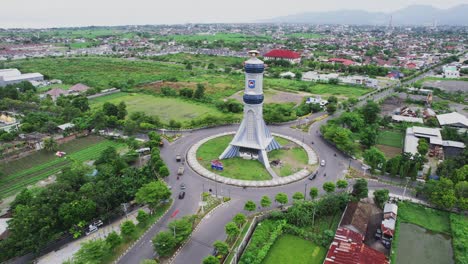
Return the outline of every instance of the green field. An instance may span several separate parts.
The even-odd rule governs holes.
[[[283,166],[279,168],[272,168],[279,176],[288,176],[306,167],[308,163],[308,156],[304,149],[285,139],[277,137],[277,141],[283,146],[287,145],[291,145],[291,148],[287,150],[283,149],[271,151],[267,154],[270,161],[279,159],[283,162]],[[255,160],[246,160],[238,157],[234,158],[222,160],[224,171],[213,171],[222,176],[244,180],[267,180],[271,179],[271,176],[260,162]],[[206,168],[210,168],[211,160],[218,159],[218,158],[226,148],[231,141],[233,137],[231,134],[213,139],[201,145],[197,152],[197,157],[201,165]]]
[[[99,108],[106,102],[117,104],[121,102],[125,102],[129,113],[140,111],[144,112],[149,115],[157,115],[161,120],[166,122],[172,119],[183,122],[199,117],[205,116],[209,114],[215,116],[225,115],[215,108],[205,104],[188,101],[177,98],[161,97],[146,94],[128,93],[121,92],[105,96],[94,98],[89,101],[92,108]]]
[[[280,141],[287,141],[280,143],[282,146],[294,144],[289,150],[284,149],[274,150],[268,153],[269,161],[276,160],[280,160],[284,164],[280,167],[273,167],[273,169],[277,174],[279,176],[288,176],[297,172],[301,170],[308,165],[308,157],[306,151],[301,147],[295,144],[284,139]]]
[[[350,97],[357,98],[370,92],[374,90],[373,89],[356,86],[339,85],[327,84],[314,83],[295,80],[281,79],[265,78],[264,82],[264,86],[271,89],[284,90],[294,90],[299,91],[304,84],[307,88],[307,92],[314,94],[318,94],[328,96],[333,95],[341,97],[345,97],[350,98]]]
[[[170,40],[174,40],[177,42],[185,42],[204,41],[211,42],[218,41],[222,41],[226,43],[239,43],[252,41],[257,42],[264,42],[272,40],[271,36],[265,35],[256,36],[234,33],[216,33],[218,34],[207,35],[209,34],[187,35],[178,35],[160,36],[156,37],[156,40],[162,40],[166,41]]]
[[[51,79],[60,79],[66,84],[82,83],[94,88],[106,89],[117,86],[136,86],[146,84],[145,89],[152,89],[152,82],[165,80],[164,86],[184,88],[185,87],[194,88],[198,82],[204,84],[208,95],[216,99],[225,98],[244,88],[244,75],[240,73],[227,73],[204,69],[203,64],[209,62],[214,63],[216,68],[223,68],[227,65],[238,65],[239,59],[208,56],[192,57],[199,61],[200,67],[195,67],[191,70],[187,70],[182,62],[190,60],[191,56],[186,55],[174,55],[174,62],[170,61],[172,57],[168,57],[167,61],[132,60],[117,58],[95,57],[63,58],[46,58],[14,61],[6,63],[6,67],[17,68],[24,72],[39,72],[47,76]],[[305,85],[309,92],[326,96],[335,95],[342,97],[352,97],[356,98],[372,91],[372,89],[350,86],[323,84],[313,84],[309,82],[265,77],[264,82],[264,88],[286,91],[299,91]],[[158,88],[153,88],[158,91]]]
[[[321,264],[326,256],[327,249],[314,244],[311,242],[296,236],[286,234],[279,237],[275,242],[268,252],[267,256],[262,263],[265,264]]]
[[[389,146],[398,148],[402,148],[403,146],[404,135],[400,132],[392,131],[384,130],[386,131],[380,131],[377,138],[377,144]]]
[[[422,227],[432,231],[440,233],[450,234],[450,224],[449,213],[442,211],[407,202],[403,202],[398,204],[398,215],[399,221],[404,222],[415,224]]]
[[[468,240],[464,230],[468,230],[468,222],[466,221],[466,217],[443,211],[408,202],[400,202],[398,205],[398,215],[395,235],[392,247],[392,252],[391,256],[392,262],[395,262],[398,254],[399,242],[400,237],[405,235],[399,233],[400,225],[402,223],[408,223],[417,225],[428,230],[427,232],[441,233],[447,236],[452,236],[453,241],[453,245],[461,245],[453,247],[455,258],[465,259],[467,247],[464,242]],[[460,219],[464,219],[461,222]],[[458,263],[464,263],[459,261]]]
[[[110,146],[114,146],[118,148],[124,147],[124,143],[118,143],[93,136],[80,138],[61,145],[59,146],[59,150],[67,153],[65,158],[56,157],[55,154],[42,150],[18,160],[12,161],[7,164],[3,164],[2,170],[5,176],[0,177],[0,196],[6,196],[14,194],[23,188],[46,178],[58,172],[73,161],[81,162],[96,159],[104,149]]]
[[[314,33],[292,33],[285,36],[296,38],[314,39],[318,39],[326,37],[326,36],[320,34]]]
[[[208,169],[222,176],[232,178],[243,180],[270,180],[271,177],[263,165],[259,161],[253,160],[246,160],[237,157],[237,158],[226,159],[222,161],[224,167],[224,171],[215,171]],[[206,168],[210,168],[211,160],[218,159],[219,155],[223,152],[234,137],[231,135],[215,138],[200,146],[197,152],[197,157],[200,164]]]

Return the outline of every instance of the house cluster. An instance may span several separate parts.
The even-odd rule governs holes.
[[[48,91],[41,95],[42,98],[48,97],[49,95],[54,102],[58,97],[62,96],[77,95],[82,94],[89,90],[91,88],[83,84],[79,83],[74,85],[67,90],[66,90],[59,88],[54,88]]]
[[[44,76],[42,74],[38,73],[29,73],[23,74],[17,69],[0,69],[0,87],[3,87],[7,85],[19,83],[25,81],[31,81],[29,82],[38,81],[42,81],[44,80]]]
[[[362,202],[350,202],[347,207],[344,213],[338,228],[335,234],[334,239],[329,248],[323,264],[360,264],[364,263],[369,264],[390,264],[389,260],[387,256],[388,251],[384,246],[376,247],[375,243],[371,243],[374,238],[375,230],[379,227],[371,223],[371,219],[380,215],[382,211],[373,204]]]
[[[451,157],[459,155],[466,147],[463,142],[448,140],[443,139],[439,128],[431,128],[414,126],[407,128],[404,143],[404,152],[414,154],[418,153],[418,149],[419,139],[424,138],[430,145],[429,156],[433,156],[438,157],[441,161],[445,157]],[[465,116],[456,112],[451,112],[453,113],[438,115],[436,116],[439,122],[442,127],[446,126],[458,129],[460,131],[466,131],[468,128],[468,118]]]
[[[321,82],[327,83],[331,80],[336,80],[340,83],[348,85],[357,85],[364,86],[372,88],[380,89],[388,87],[394,84],[400,82],[394,78],[380,77],[375,78],[371,78],[367,76],[355,75],[342,75],[338,73],[320,73],[316,71],[310,71],[303,73],[302,78],[303,81]]]

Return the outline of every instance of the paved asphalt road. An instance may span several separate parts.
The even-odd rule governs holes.
[[[213,241],[225,239],[224,225],[238,212],[242,212],[245,201],[250,200],[259,201],[263,195],[269,195],[274,201],[274,196],[279,192],[286,192],[290,198],[293,193],[306,191],[307,196],[310,187],[314,186],[322,190],[321,186],[327,181],[335,181],[342,178],[349,165],[360,170],[361,166],[360,162],[352,159],[342,154],[321,138],[318,128],[328,120],[326,119],[312,125],[308,133],[282,126],[270,126],[272,132],[278,133],[294,137],[307,143],[317,152],[319,160],[326,160],[326,167],[318,167],[318,176],[315,180],[311,181],[306,178],[297,182],[283,186],[263,188],[244,188],[216,183],[200,176],[194,172],[185,164],[185,174],[177,180],[175,173],[181,164],[175,160],[176,154],[186,155],[189,147],[198,141],[208,136],[224,132],[237,131],[238,125],[227,126],[200,130],[184,134],[184,136],[171,144],[167,142],[161,150],[161,155],[172,173],[166,180],[173,190],[174,204],[169,213],[160,220],[158,224],[151,229],[136,246],[131,249],[118,263],[139,263],[142,259],[153,258],[155,254],[150,239],[161,230],[165,230],[172,218],[179,218],[183,216],[196,213],[202,192],[211,189],[213,194],[232,197],[232,201],[212,213],[199,227],[194,233],[192,238],[177,256],[173,263],[181,264],[192,263],[200,263],[203,258],[212,252]],[[182,182],[187,186],[185,199],[178,200],[179,187]],[[393,193],[401,194],[404,190],[398,187],[386,186]],[[382,188],[383,184],[370,182],[369,188]],[[176,217],[171,217],[177,210]],[[326,177],[322,176],[326,173]]]
[[[326,167],[318,167],[318,177],[312,181],[305,179],[283,186],[263,188],[244,188],[216,183],[200,176],[194,172],[185,164],[185,174],[177,180],[175,172],[181,164],[174,159],[177,154],[186,155],[190,146],[202,139],[215,134],[237,130],[238,125],[226,126],[184,133],[183,137],[172,143],[167,142],[161,150],[161,155],[172,173],[166,180],[168,184],[172,186],[174,203],[170,211],[154,226],[144,236],[118,263],[139,263],[144,259],[154,258],[155,254],[151,242],[152,237],[160,231],[167,229],[167,224],[175,218],[196,213],[201,193],[211,189],[213,194],[231,197],[232,201],[210,214],[206,220],[202,222],[187,244],[176,257],[173,263],[180,264],[196,264],[201,263],[202,259],[211,253],[213,249],[211,245],[217,240],[225,240],[224,226],[237,213],[242,211],[246,200],[253,200],[258,203],[263,195],[269,195],[274,201],[274,196],[279,192],[286,192],[290,198],[294,192],[305,192],[308,196],[308,190],[314,186],[323,192],[321,188],[324,182],[329,181],[335,182],[343,177],[349,166],[362,171],[362,163],[343,154],[323,139],[318,130],[321,124],[326,122],[328,118],[312,124],[308,133],[293,129],[288,126],[269,126],[272,132],[294,137],[309,145],[316,151],[319,160],[326,160]],[[369,181],[369,190],[388,188],[392,194],[400,195],[404,192],[403,188],[377,182]],[[393,93],[394,89],[390,89],[372,96],[373,101],[379,100]],[[182,182],[187,186],[185,199],[178,200],[179,187]],[[409,84],[433,73],[429,72],[403,83]]]

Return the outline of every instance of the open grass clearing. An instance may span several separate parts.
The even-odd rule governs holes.
[[[382,145],[399,148],[402,148],[403,146],[404,135],[400,132],[396,131],[383,130],[385,131],[380,131],[377,138],[377,144]]]
[[[301,103],[305,97],[310,97],[312,94],[304,92],[289,92],[270,89],[265,89],[264,92],[264,103],[293,103],[297,105]],[[233,98],[239,101],[239,102],[243,102],[243,97],[244,93],[243,91],[240,91],[229,97],[229,98]]]
[[[326,256],[327,251],[326,249],[306,240],[299,237],[287,234],[284,234],[278,238],[270,249],[266,257],[261,264],[321,264]]]
[[[90,104],[92,108],[99,108],[106,102],[117,104],[121,102],[125,102],[129,113],[140,111],[152,116],[158,116],[162,121],[167,122],[172,119],[182,122],[191,120],[192,119],[209,115],[219,116],[224,114],[215,108],[208,106],[205,104],[188,101],[177,98],[161,97],[146,94],[134,93],[125,93],[122,92],[99,97],[90,100]]]
[[[273,170],[277,173],[277,175],[282,177],[291,175],[303,169],[308,166],[308,156],[306,152],[303,148],[292,142],[287,141],[286,143],[281,144],[283,148],[269,152],[268,155],[270,162],[274,160],[280,160],[282,165],[280,166],[273,166]]]
[[[387,159],[388,159],[392,158],[402,153],[402,148],[393,147],[384,145],[376,145],[376,149],[377,148],[384,153]]]
[[[398,217],[401,222],[405,222],[415,224],[432,231],[441,233],[450,234],[451,230],[450,225],[449,213],[444,211],[438,210],[408,202],[403,202],[398,204]]]

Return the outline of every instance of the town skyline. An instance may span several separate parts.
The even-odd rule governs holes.
[[[253,3],[243,0],[221,5],[213,0],[204,0],[195,4],[184,0],[172,1],[164,4],[152,3],[146,0],[140,0],[130,3],[126,1],[113,1],[111,5],[106,1],[93,2],[89,0],[85,0],[78,3],[67,3],[62,1],[50,0],[39,3],[26,0],[4,2],[0,19],[0,28],[44,28],[67,27],[102,26],[135,25],[181,24],[194,23],[255,23],[268,21],[287,16],[293,16],[307,12],[314,12],[359,11],[389,14],[396,11],[417,5],[445,10],[465,4],[463,0],[436,1],[425,1],[419,0],[407,1],[399,0],[390,4],[378,1],[360,0],[344,3],[337,0],[328,1],[324,3],[315,1],[307,2],[295,0],[285,7],[281,3],[263,0]],[[173,10],[170,12],[160,12],[160,10]],[[23,9],[26,4],[29,8]],[[142,5],[148,8],[141,9]],[[381,20],[388,20],[386,17]]]

